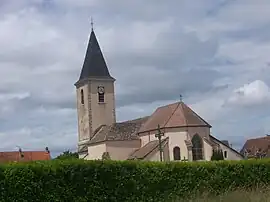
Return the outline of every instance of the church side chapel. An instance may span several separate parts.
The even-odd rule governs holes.
[[[191,161],[210,160],[214,151],[222,151],[225,160],[240,160],[244,157],[229,145],[228,141],[221,141],[211,135],[210,130],[212,126],[197,114],[188,106],[182,101],[159,107],[149,116],[123,122],[116,122],[114,81],[117,81],[110,74],[94,31],[92,26],[92,28],[83,65],[79,79],[75,84],[77,97],[78,131],[79,135],[78,144],[78,152],[80,158],[88,160],[102,159],[123,160],[167,161]]]

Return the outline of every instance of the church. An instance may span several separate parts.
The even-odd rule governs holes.
[[[92,28],[84,61],[80,76],[78,80],[75,84],[77,101],[78,125],[78,150],[79,158],[87,160],[93,160],[102,159],[106,156],[113,160],[133,160],[156,161],[210,161],[214,150],[222,150],[223,154],[225,160],[240,160],[244,157],[229,145],[228,141],[222,141],[212,136],[210,131],[212,126],[201,117],[182,101],[159,107],[148,116],[122,122],[116,122],[115,101],[115,93],[114,84],[116,79],[111,76],[94,31]]]

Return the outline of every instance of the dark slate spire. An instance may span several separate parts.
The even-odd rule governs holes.
[[[82,69],[80,76],[79,81],[90,78],[103,78],[114,79],[110,74],[107,67],[106,63],[101,50],[94,32],[93,27],[92,28],[91,33],[86,53]]]

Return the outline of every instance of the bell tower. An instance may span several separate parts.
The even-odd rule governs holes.
[[[77,102],[78,126],[78,148],[80,149],[90,141],[93,137],[96,129],[102,125],[110,125],[116,122],[115,109],[115,99],[114,84],[115,80],[110,74],[97,39],[94,31],[92,26],[92,28],[83,65],[79,79],[75,84],[76,88]]]

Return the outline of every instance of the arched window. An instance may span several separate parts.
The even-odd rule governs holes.
[[[174,160],[181,160],[180,150],[181,149],[177,146],[173,148],[173,152]]]
[[[227,158],[227,151],[224,151],[224,158]]]
[[[82,88],[80,94],[81,92],[81,104],[84,104],[84,93]]]
[[[98,93],[98,99],[99,103],[104,103],[105,99],[104,93]]]
[[[197,134],[195,134],[192,139],[192,151],[193,159],[194,161],[199,160],[203,160],[203,147],[201,137]]]

